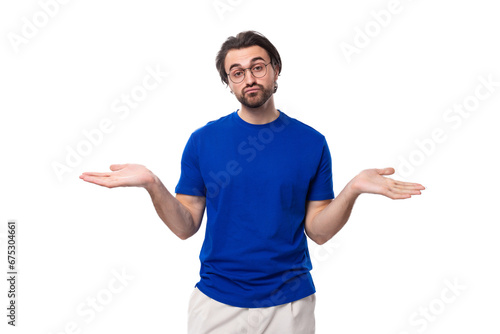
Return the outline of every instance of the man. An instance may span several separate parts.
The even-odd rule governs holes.
[[[282,65],[279,53],[267,38],[252,30],[227,39],[217,55],[216,65],[222,79],[241,104],[241,108],[192,132],[182,156],[181,175],[173,196],[153,173],[140,164],[111,165],[109,173],[83,173],[80,177],[85,181],[108,187],[131,186],[143,187],[149,192],[158,214],[168,227],[181,239],[186,239],[198,232],[206,207],[207,213],[206,233],[200,256],[201,265],[200,280],[196,285],[190,299],[188,332],[193,334],[216,333],[230,334],[235,333],[314,333],[315,288],[310,274],[311,266],[306,235],[317,244],[323,244],[332,238],[347,222],[356,198],[363,193],[381,194],[393,199],[401,199],[420,194],[424,187],[419,184],[396,181],[383,176],[395,173],[393,168],[364,170],[351,180],[334,200],[330,153],[324,135],[275,108],[274,95]]]

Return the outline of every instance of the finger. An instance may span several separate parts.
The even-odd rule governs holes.
[[[394,188],[389,190],[395,194],[400,194],[417,195],[421,195],[421,194],[420,190],[416,189],[400,189]]]
[[[83,180],[87,182],[95,184],[101,186],[110,188],[115,187],[114,182],[115,184],[114,180],[107,178],[98,177],[88,176],[84,176]]]
[[[405,199],[410,198],[412,194],[411,194],[404,192],[400,192],[388,191],[386,195],[388,197],[392,199]]]
[[[393,184],[394,187],[405,189],[416,189],[423,190],[426,188],[422,185],[417,183],[410,183],[398,181],[395,181]]]
[[[400,192],[403,193],[413,195],[419,195],[421,194],[420,190],[416,190],[412,189],[411,190],[407,190]]]
[[[111,165],[110,166],[110,170],[115,171],[121,170],[122,169],[126,167],[128,165],[126,164],[113,164]]]
[[[393,184],[394,186],[403,187],[421,188],[425,188],[420,184],[416,183],[410,183],[398,181],[394,181]]]
[[[108,177],[112,174],[108,172],[100,173],[102,172],[85,172],[79,177],[82,178],[82,176],[86,176],[103,177]]]
[[[83,181],[96,184],[99,185],[103,185],[103,183],[102,178],[98,177],[96,177],[88,175],[83,175],[80,177],[84,180]]]
[[[392,183],[394,184],[388,184],[387,186],[389,190],[400,191],[398,192],[407,191],[418,191],[423,190],[422,187],[414,186],[416,185],[400,184],[396,184]]]
[[[394,174],[395,170],[395,169],[391,167],[387,167],[387,168],[380,169],[376,169],[377,173],[379,173],[381,175],[389,175]]]

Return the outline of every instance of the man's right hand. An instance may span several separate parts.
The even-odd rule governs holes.
[[[83,180],[87,182],[110,188],[119,187],[128,187],[133,186],[146,188],[155,181],[155,175],[143,165],[135,164],[114,164],[110,166],[111,172],[97,173],[99,172],[85,172],[79,177]]]
[[[81,174],[80,178],[85,181],[109,188],[122,187],[130,187],[132,186],[145,188],[151,196],[154,206],[159,216],[175,235],[184,240],[195,234],[198,230],[202,221],[206,204],[206,198],[203,196],[196,196],[179,194],[175,197],[169,192],[159,179],[149,170],[145,166],[137,164],[115,164],[110,166],[111,172],[97,173],[99,172],[86,172]]]

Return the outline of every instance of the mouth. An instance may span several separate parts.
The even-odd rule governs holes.
[[[257,87],[254,87],[244,90],[244,93],[247,94],[255,93],[259,91],[261,89]]]

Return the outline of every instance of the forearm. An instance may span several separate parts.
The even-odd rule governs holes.
[[[313,218],[309,227],[308,234],[313,240],[319,244],[323,244],[332,238],[336,233],[340,231],[347,222],[349,218],[356,199],[360,195],[353,187],[354,182],[351,180],[335,199],[331,202]]]
[[[153,181],[145,187],[151,197],[154,206],[160,218],[175,235],[184,240],[195,234],[198,228],[190,211],[178,200],[171,194],[158,177],[154,176],[154,181]]]

